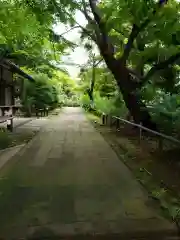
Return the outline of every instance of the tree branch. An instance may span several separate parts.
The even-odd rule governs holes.
[[[94,36],[93,42],[94,40],[97,45],[100,40],[100,34],[98,26],[95,20],[90,17],[87,9],[85,0],[82,0],[83,10],[81,9],[78,10],[81,11],[84,15],[86,19],[87,20],[89,25],[92,25],[94,29],[93,29],[95,33],[95,38]],[[96,37],[96,42],[95,40]]]
[[[109,38],[106,30],[106,26],[104,21],[102,19],[98,10],[96,6],[96,0],[89,0],[90,7],[94,17],[94,19],[96,22],[99,28],[100,34],[99,40],[100,38],[100,40],[98,45],[101,51],[108,53],[112,57],[114,57],[114,47]]]
[[[94,18],[96,22],[100,28],[100,29],[104,34],[104,24],[101,20],[101,18],[99,14],[98,12],[97,14],[96,0],[89,0],[89,5],[90,3],[91,10],[94,16]]]
[[[119,30],[114,27],[113,26],[113,30],[114,30],[118,33],[125,37],[124,33],[123,32]]]
[[[92,32],[89,31],[89,30],[82,26],[77,22],[75,23],[79,25],[78,26],[91,38],[96,44],[98,40],[92,33]]]
[[[130,75],[132,75],[136,80],[137,81],[141,81],[143,78],[143,76],[142,76],[135,70],[127,67],[127,69]]]
[[[122,58],[120,58],[124,61],[126,61],[128,58],[131,50],[133,46],[133,43],[135,39],[138,35],[140,31],[139,30],[138,26],[135,24],[134,23],[130,34],[128,40],[127,44],[125,46],[124,52]]]
[[[78,25],[76,26],[69,30],[69,31],[72,30],[74,28],[78,28],[78,27],[82,29],[94,42],[97,42],[97,39],[93,36],[94,35],[90,33],[86,28],[81,25],[76,21],[74,22]],[[57,4],[56,0],[52,0],[54,6],[59,14],[60,14],[60,12],[58,4]],[[65,13],[71,17],[71,14],[67,12]],[[62,34],[66,34],[68,31],[66,32]]]
[[[125,62],[126,62],[132,49],[134,40],[136,39],[140,32],[144,30],[148,25],[151,21],[152,18],[150,17],[146,17],[148,18],[143,21],[145,22],[142,22],[140,26],[138,26],[135,24],[133,24],[131,32],[129,36],[127,44],[126,43],[125,48],[123,56],[120,58]],[[164,4],[167,4],[168,2],[168,0],[159,0],[159,1],[156,5],[156,6],[153,11],[152,13],[153,17],[158,11],[158,10],[164,6]]]
[[[174,64],[180,57],[180,52],[178,53],[177,53],[174,55],[173,55],[166,60],[155,65],[151,68],[145,76],[145,77],[142,78],[142,82],[141,85],[144,85],[156,72],[164,69],[170,65]]]
[[[74,26],[72,27],[66,31],[59,35],[57,36],[61,36],[60,37],[66,34],[74,29],[79,28],[79,26]]]
[[[94,21],[89,15],[87,11],[86,4],[84,0],[82,0],[83,7],[83,11],[82,9],[79,9],[84,15],[88,22],[90,23],[94,23]]]
[[[97,62],[96,62],[94,66],[96,67],[105,59],[101,59]]]

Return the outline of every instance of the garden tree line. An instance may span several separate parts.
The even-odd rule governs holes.
[[[63,104],[66,99],[70,100],[75,93],[73,90],[74,82],[68,75],[64,73],[59,71],[51,70],[51,74],[49,77],[47,73],[31,73],[32,77],[33,77],[34,81],[24,81],[24,88],[23,93],[21,98],[23,107],[23,111],[25,112],[27,116],[31,116],[34,111],[34,113],[39,109],[48,109],[50,110],[59,107]]]
[[[0,1],[0,22],[1,26],[0,37],[0,59],[6,58],[12,61],[33,77],[34,81],[24,80],[23,89],[24,87],[23,93],[21,96],[21,102],[23,106],[23,109],[29,117],[35,109],[40,109],[48,107],[53,108],[63,101],[61,96],[69,96],[69,87],[73,82],[64,69],[58,69],[57,64],[61,61],[61,57],[69,47],[73,48],[74,44],[61,38],[56,36],[52,29],[54,22],[53,14],[49,14],[50,6],[44,6],[43,11],[39,5],[32,1],[28,2],[24,1]],[[16,81],[21,80],[20,76],[16,76]]]

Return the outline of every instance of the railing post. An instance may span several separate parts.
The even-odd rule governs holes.
[[[139,143],[141,143],[142,135],[142,128],[140,127],[139,130]],[[140,126],[143,126],[142,125],[142,123],[140,121]]]
[[[7,121],[7,130],[11,131],[12,133],[13,129],[13,118],[9,119]]]
[[[10,130],[12,133],[13,129],[13,118],[11,118],[10,123]]]
[[[108,115],[106,113],[105,120],[105,125],[109,124],[108,123]]]
[[[107,115],[107,120],[106,125],[108,125],[109,127],[110,123],[110,117],[108,113]]]
[[[111,115],[109,113],[108,118],[108,125],[111,126]]]
[[[110,126],[112,126],[112,118],[111,114],[109,118],[110,120]]]
[[[116,120],[116,128],[119,129],[119,124],[120,126],[119,122],[120,122],[118,118]]]
[[[159,137],[158,147],[161,152],[163,149],[163,141],[162,137]]]
[[[102,119],[102,124],[105,125],[105,114],[103,112]]]

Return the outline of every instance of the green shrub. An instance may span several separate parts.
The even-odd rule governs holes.
[[[127,114],[127,109],[119,94],[117,96],[110,98],[105,97],[101,97],[99,94],[95,94],[95,107],[97,111],[104,112],[104,113],[113,115],[118,116],[125,117]]]
[[[95,93],[94,96],[94,105],[95,109],[101,112],[103,112],[107,114],[111,113],[111,112],[113,109],[114,108],[113,103],[113,99],[109,99],[106,97],[102,97],[98,94],[100,93]]]
[[[97,92],[95,92],[94,95],[94,106],[92,106],[91,102],[88,95],[87,94],[82,96],[81,99],[81,103],[83,108],[84,108],[88,111],[90,111],[99,116],[103,113],[118,116],[124,117],[126,116],[128,111],[127,110],[123,101],[122,100],[121,96],[118,94],[117,96],[109,98],[107,97],[103,97]]]
[[[164,96],[161,102],[156,102],[151,106],[150,111],[151,114],[153,119],[157,124],[160,130],[165,133],[169,135],[175,135],[180,138],[179,134],[180,128],[180,97],[177,95],[172,95],[164,94]]]
[[[80,101],[81,105],[84,109],[88,111],[89,110],[91,109],[91,102],[88,95],[86,94],[85,94],[81,96]]]

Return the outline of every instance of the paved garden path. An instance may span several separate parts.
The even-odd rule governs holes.
[[[86,118],[83,112],[80,108],[65,108],[59,116],[55,116],[48,120],[46,124],[35,138],[9,161],[0,171],[0,238],[5,239],[60,239],[56,236],[79,236],[85,234],[99,234],[98,237],[103,236],[102,239],[109,236],[107,239],[112,239],[114,234],[124,235],[127,240],[129,235],[134,236],[141,233],[156,234],[164,233],[165,235],[174,230],[174,226],[166,220],[162,218],[153,205],[147,194],[131,173],[99,133],[93,127]]]

